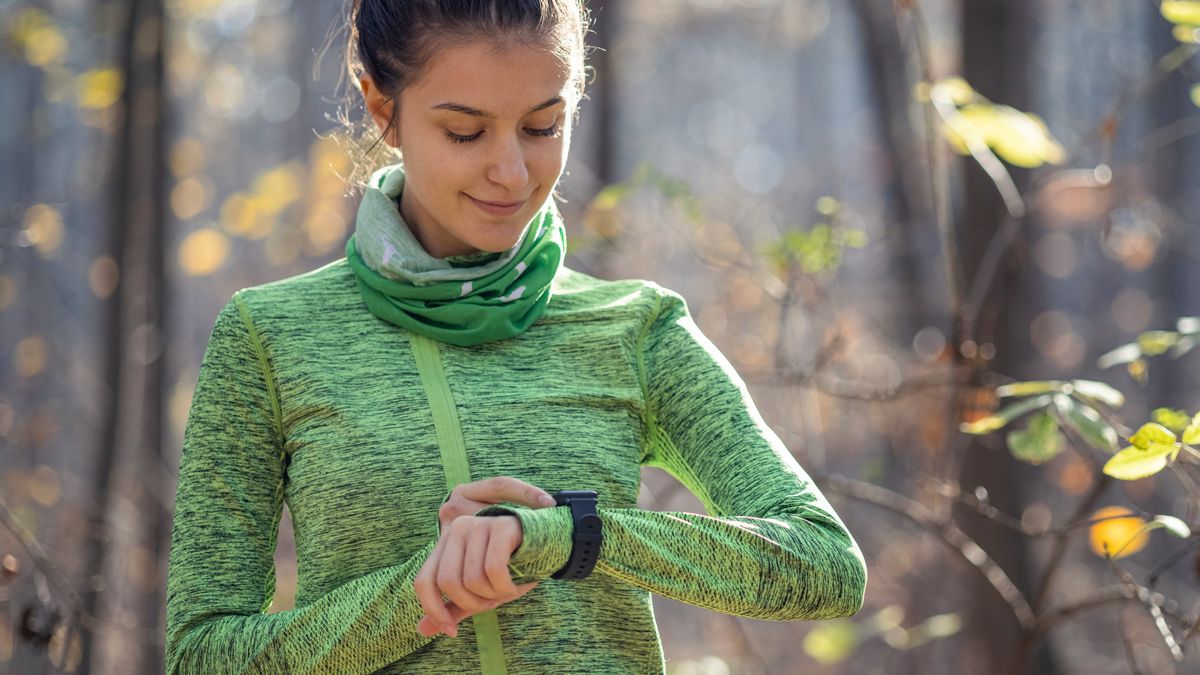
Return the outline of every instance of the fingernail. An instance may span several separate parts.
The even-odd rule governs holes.
[[[547,495],[543,495],[540,499],[541,503],[546,506],[552,506],[556,504],[555,499],[551,496]]]

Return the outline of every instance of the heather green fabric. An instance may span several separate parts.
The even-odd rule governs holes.
[[[458,346],[469,346],[516,336],[537,320],[550,300],[550,286],[566,254],[565,228],[553,199],[549,199],[527,226],[518,246],[495,258],[482,255],[474,266],[454,267],[450,261],[463,262],[474,259],[472,255],[441,259],[430,256],[410,232],[393,199],[402,194],[403,172],[398,165],[380,168],[373,176],[357,212],[356,230],[346,243],[346,258],[356,277],[367,308],[379,318],[411,331]]]
[[[664,673],[665,666],[650,593],[737,616],[786,621],[849,616],[862,607],[867,573],[860,549],[830,504],[760,416],[736,371],[695,325],[680,295],[644,280],[603,281],[562,266],[554,280],[550,302],[540,319],[514,338],[463,347],[436,341],[446,387],[453,399],[472,480],[507,474],[548,490],[596,488],[605,539],[594,572],[584,580],[551,579],[570,554],[569,509],[492,505],[480,513],[515,513],[525,534],[509,565],[517,581],[542,580],[531,592],[495,609],[508,673]],[[216,317],[198,379],[184,439],[167,577],[167,673],[478,673],[481,665],[471,619],[459,623],[458,637],[423,637],[416,629],[422,611],[412,581],[437,542],[438,510],[447,490],[431,408],[414,359],[414,335],[367,312],[345,259],[305,274],[237,292]],[[275,586],[273,556],[283,503],[293,515],[299,577],[294,609],[266,614]],[[643,465],[668,471],[700,499],[708,514],[647,510],[636,507]]]

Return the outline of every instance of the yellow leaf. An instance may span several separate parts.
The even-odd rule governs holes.
[[[1164,18],[1173,23],[1195,26],[1200,25],[1200,1],[1194,0],[1163,0],[1160,6],[1160,10]]]
[[[823,664],[833,664],[842,661],[850,655],[858,641],[858,637],[853,622],[843,619],[825,621],[813,627],[805,636],[802,643],[804,650],[814,659]]]
[[[1130,437],[1130,443],[1138,448],[1145,450],[1152,444],[1174,444],[1177,440],[1176,435],[1171,431],[1162,425],[1157,423],[1152,422],[1142,425],[1134,435]]]
[[[1195,445],[1200,443],[1200,412],[1198,412],[1193,417],[1187,427],[1182,434],[1182,442],[1189,445]]]
[[[1092,550],[1099,556],[1122,558],[1142,550],[1148,541],[1149,533],[1139,530],[1146,522],[1126,507],[1116,506],[1107,506],[1098,510],[1092,515],[1092,519],[1109,518],[1095,523],[1090,528],[1089,537]],[[1112,517],[1128,514],[1128,517]]]
[[[1176,25],[1171,32],[1173,36],[1178,42],[1189,44],[1196,44],[1200,43],[1200,31],[1196,27],[1184,25]]]
[[[1061,147],[1050,135],[1044,123],[1038,118],[1007,106],[996,106],[996,114],[984,131],[988,143],[1000,158],[1013,165],[1028,168],[1035,168],[1045,163],[1055,164],[1061,162],[1065,153]]]
[[[1006,423],[1004,419],[994,415],[990,415],[971,422],[965,422],[960,425],[960,429],[966,433],[981,435],[989,433],[1003,427]]]
[[[939,95],[943,95],[957,106],[965,105],[974,101],[979,98],[977,94],[964,78],[957,76],[953,76],[941,80],[934,85],[933,89],[933,93]]]
[[[1001,159],[1016,166],[1034,168],[1045,163],[1060,163],[1065,156],[1065,151],[1051,135],[1043,121],[1036,115],[1024,113],[1009,106],[986,103],[972,103],[961,108],[959,117],[952,120],[945,132],[950,141],[960,153],[965,154],[971,143],[980,142],[991,148]]]
[[[95,69],[87,71],[79,75],[77,81],[77,86],[80,108],[102,110],[110,107],[118,101],[123,89],[123,77],[121,71],[111,69]]]
[[[1200,107],[1200,84],[1196,84],[1191,87],[1190,92],[1190,97],[1192,101],[1196,106]]]
[[[1130,446],[1117,453],[1107,460],[1102,470],[1103,474],[1122,480],[1136,480],[1154,475],[1164,469],[1171,458],[1173,446],[1160,446],[1156,445],[1154,450],[1144,450]]]
[[[1179,332],[1156,330],[1142,333],[1137,337],[1137,343],[1141,350],[1143,355],[1148,356],[1153,356],[1161,354],[1165,352],[1177,343],[1180,337]]]

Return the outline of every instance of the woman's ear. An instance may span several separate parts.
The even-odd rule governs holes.
[[[394,106],[394,102],[384,97],[380,92],[369,75],[363,74],[360,78],[360,88],[363,94],[365,106],[375,124],[381,133],[389,129]],[[398,130],[394,124],[384,140],[392,147],[398,147]],[[398,117],[396,122],[398,126]]]

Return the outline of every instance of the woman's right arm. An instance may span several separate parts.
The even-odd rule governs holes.
[[[414,579],[437,543],[431,541],[406,560],[351,580],[304,607],[266,615],[275,587],[274,553],[282,504],[286,463],[278,403],[265,353],[239,292],[219,313],[205,353],[186,426],[175,507],[167,582],[166,673],[325,673],[374,672],[434,640],[419,633],[416,627],[424,612],[414,592]]]

